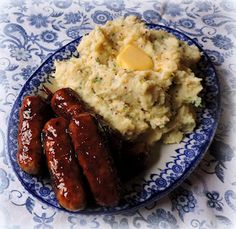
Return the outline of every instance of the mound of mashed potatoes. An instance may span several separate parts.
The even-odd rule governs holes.
[[[201,79],[196,77],[194,73],[191,69],[199,60],[201,56],[197,47],[191,46],[179,40],[174,36],[164,31],[151,30],[147,28],[143,22],[133,16],[128,17],[107,22],[104,26],[98,26],[87,35],[83,37],[77,49],[80,54],[80,58],[72,58],[65,62],[56,62],[55,83],[57,88],[69,87],[76,91],[84,101],[108,122],[112,128],[120,132],[125,139],[133,141],[142,141],[146,142],[150,145],[161,139],[165,143],[177,143],[181,141],[185,133],[192,132],[196,124],[195,107],[201,103],[201,99],[198,95],[202,88],[201,83]]]

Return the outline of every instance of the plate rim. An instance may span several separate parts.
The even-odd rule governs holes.
[[[195,169],[199,164],[202,158],[203,158],[211,144],[215,136],[220,117],[221,111],[221,89],[219,80],[218,75],[216,69],[209,56],[197,41],[190,37],[184,33],[171,27],[153,23],[144,23],[148,27],[152,27],[151,29],[158,27],[157,30],[161,30],[162,29],[171,31],[181,35],[185,37],[198,47],[198,48],[204,55],[209,63],[209,64],[214,71],[216,83],[218,87],[218,93],[216,97],[216,101],[218,106],[218,111],[216,111],[216,115],[214,121],[214,125],[212,129],[212,133],[210,138],[208,138],[203,148],[204,148],[193,160],[190,164],[188,168],[183,172],[181,176],[174,181],[171,185],[162,191],[154,194],[146,200],[125,209],[103,211],[102,209],[97,211],[87,211],[85,210],[73,212],[74,211],[69,211],[60,207],[54,206],[46,201],[41,197],[33,194],[30,189],[26,188],[22,179],[19,175],[14,169],[13,162],[9,154],[9,145],[11,144],[9,140],[10,130],[9,126],[14,112],[14,108],[18,106],[19,100],[23,93],[24,93],[25,89],[34,76],[51,58],[71,44],[77,42],[81,40],[83,36],[79,36],[78,38],[74,39],[68,43],[58,49],[53,53],[37,67],[37,68],[25,82],[23,86],[17,96],[12,106],[7,125],[7,133],[6,156],[10,164],[11,168],[14,172],[24,189],[31,195],[48,206],[64,212],[75,214],[88,215],[108,215],[117,214],[135,211],[136,210],[162,198],[168,194],[180,185]]]

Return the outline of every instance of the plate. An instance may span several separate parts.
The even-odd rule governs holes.
[[[124,195],[122,200],[117,207],[109,208],[102,207],[90,208],[74,213],[96,214],[116,213],[126,211],[140,207],[152,201],[157,200],[164,196],[181,183],[195,168],[207,150],[214,136],[218,122],[220,110],[220,92],[218,79],[214,67],[209,58],[200,45],[194,40],[182,33],[178,31],[164,26],[152,24],[146,24],[151,29],[164,30],[172,34],[182,41],[186,41],[190,45],[196,45],[202,53],[202,57],[198,65],[197,75],[202,78],[202,82],[204,89],[201,95],[205,105],[197,111],[197,126],[194,132],[187,135],[179,144],[167,145],[157,144],[153,149],[151,162],[147,170],[131,181],[124,185]],[[18,124],[19,120],[18,112],[24,96],[38,94],[43,84],[52,82],[52,73],[55,69],[53,64],[55,60],[66,60],[72,57],[80,57],[75,47],[80,43],[81,36],[57,51],[42,64],[26,82],[23,87],[13,106],[10,116],[8,126],[8,139],[7,137],[8,154],[12,167],[21,183],[28,192],[41,201],[56,208],[63,210],[59,205],[56,199],[49,180],[36,177],[27,174],[20,169],[16,161]]]

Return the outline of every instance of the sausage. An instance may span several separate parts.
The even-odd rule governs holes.
[[[83,105],[75,91],[69,88],[64,88],[57,90],[53,95],[53,96],[51,100],[51,106],[55,113],[59,116],[61,116],[67,119],[70,119],[71,117],[72,116],[83,112],[84,110],[85,112]]]
[[[82,178],[82,172],[76,159],[68,130],[69,121],[62,117],[58,117],[50,120],[45,124],[43,131],[44,146],[44,150],[46,155],[47,163],[56,197],[60,205],[66,209],[72,211],[81,210],[85,208],[86,204],[86,197],[84,185]]]
[[[46,102],[39,96],[26,96],[23,101],[21,107],[19,111],[19,116],[18,139],[18,145],[17,160],[18,164],[23,171],[30,174],[35,175],[39,174],[42,170],[44,162],[44,158],[42,149],[41,138],[41,132],[45,123],[46,123],[48,116],[46,112],[48,111],[48,106]]]
[[[113,166],[111,156],[110,158],[109,152],[103,141],[101,137],[98,133],[98,129],[92,116],[88,113],[84,113],[73,117],[73,118],[70,122],[69,128],[71,137],[77,157],[82,168],[96,202],[102,206],[114,206],[119,203],[120,195],[120,185],[116,170]]]
[[[98,116],[99,120],[99,127],[105,138],[110,150],[111,155],[118,172],[119,177],[123,183],[124,182],[132,178],[141,172],[146,168],[150,154],[150,147],[146,143],[142,142],[130,142],[123,139],[119,132],[112,129],[103,119]]]
[[[120,173],[119,174],[122,180],[122,181],[126,181],[132,178],[137,175],[145,169],[150,155],[150,148],[146,143],[142,142],[130,142],[124,141],[121,149],[119,153],[119,159],[115,162],[117,162],[117,167]]]

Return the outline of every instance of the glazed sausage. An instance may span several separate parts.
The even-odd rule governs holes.
[[[81,176],[82,172],[79,167],[78,161],[76,160],[73,148],[69,134],[68,129],[69,121],[61,117],[60,117],[49,120],[45,125],[43,131],[44,146],[44,150],[46,155],[48,167],[56,196],[57,199],[60,205],[66,209],[72,211],[84,209],[86,204],[86,197],[85,193],[84,184]]]
[[[48,106],[42,98],[38,96],[26,96],[23,101],[21,107],[19,111],[19,116],[18,139],[18,144],[17,161],[21,169],[26,172],[30,174],[35,175],[39,174],[42,170],[44,162],[43,161],[44,158],[42,150],[41,137],[41,132],[45,123],[46,123],[48,115],[46,112],[48,111]]]
[[[70,119],[71,117],[72,116],[80,113],[84,111],[84,109],[83,105],[75,91],[69,88],[64,88],[57,90],[53,95],[52,99],[51,100],[51,106],[55,113],[59,116],[61,116],[67,119]]]
[[[121,176],[122,181],[126,181],[132,178],[137,175],[142,171],[144,170],[147,164],[150,154],[150,148],[146,143],[142,142],[135,142],[137,143],[129,142],[123,142],[123,143],[122,147],[120,151],[119,158],[117,161],[117,167],[119,172],[120,178]]]
[[[150,152],[150,147],[146,143],[142,142],[133,142],[125,141],[120,134],[120,133],[114,130],[103,120],[99,118],[99,127],[105,138],[110,150],[111,155],[118,172],[119,178],[120,176],[121,181],[126,181],[132,178],[137,175],[144,170],[147,164],[149,158]]]
[[[102,206],[114,206],[118,204],[120,197],[120,192],[119,181],[117,175],[116,170],[113,166],[111,158],[109,154],[108,150],[104,144],[102,139],[98,133],[98,130],[93,117],[88,113],[84,113],[73,117],[70,123],[69,127],[70,133],[77,157],[82,168],[83,172],[87,179],[92,192],[95,199],[98,204]]]

